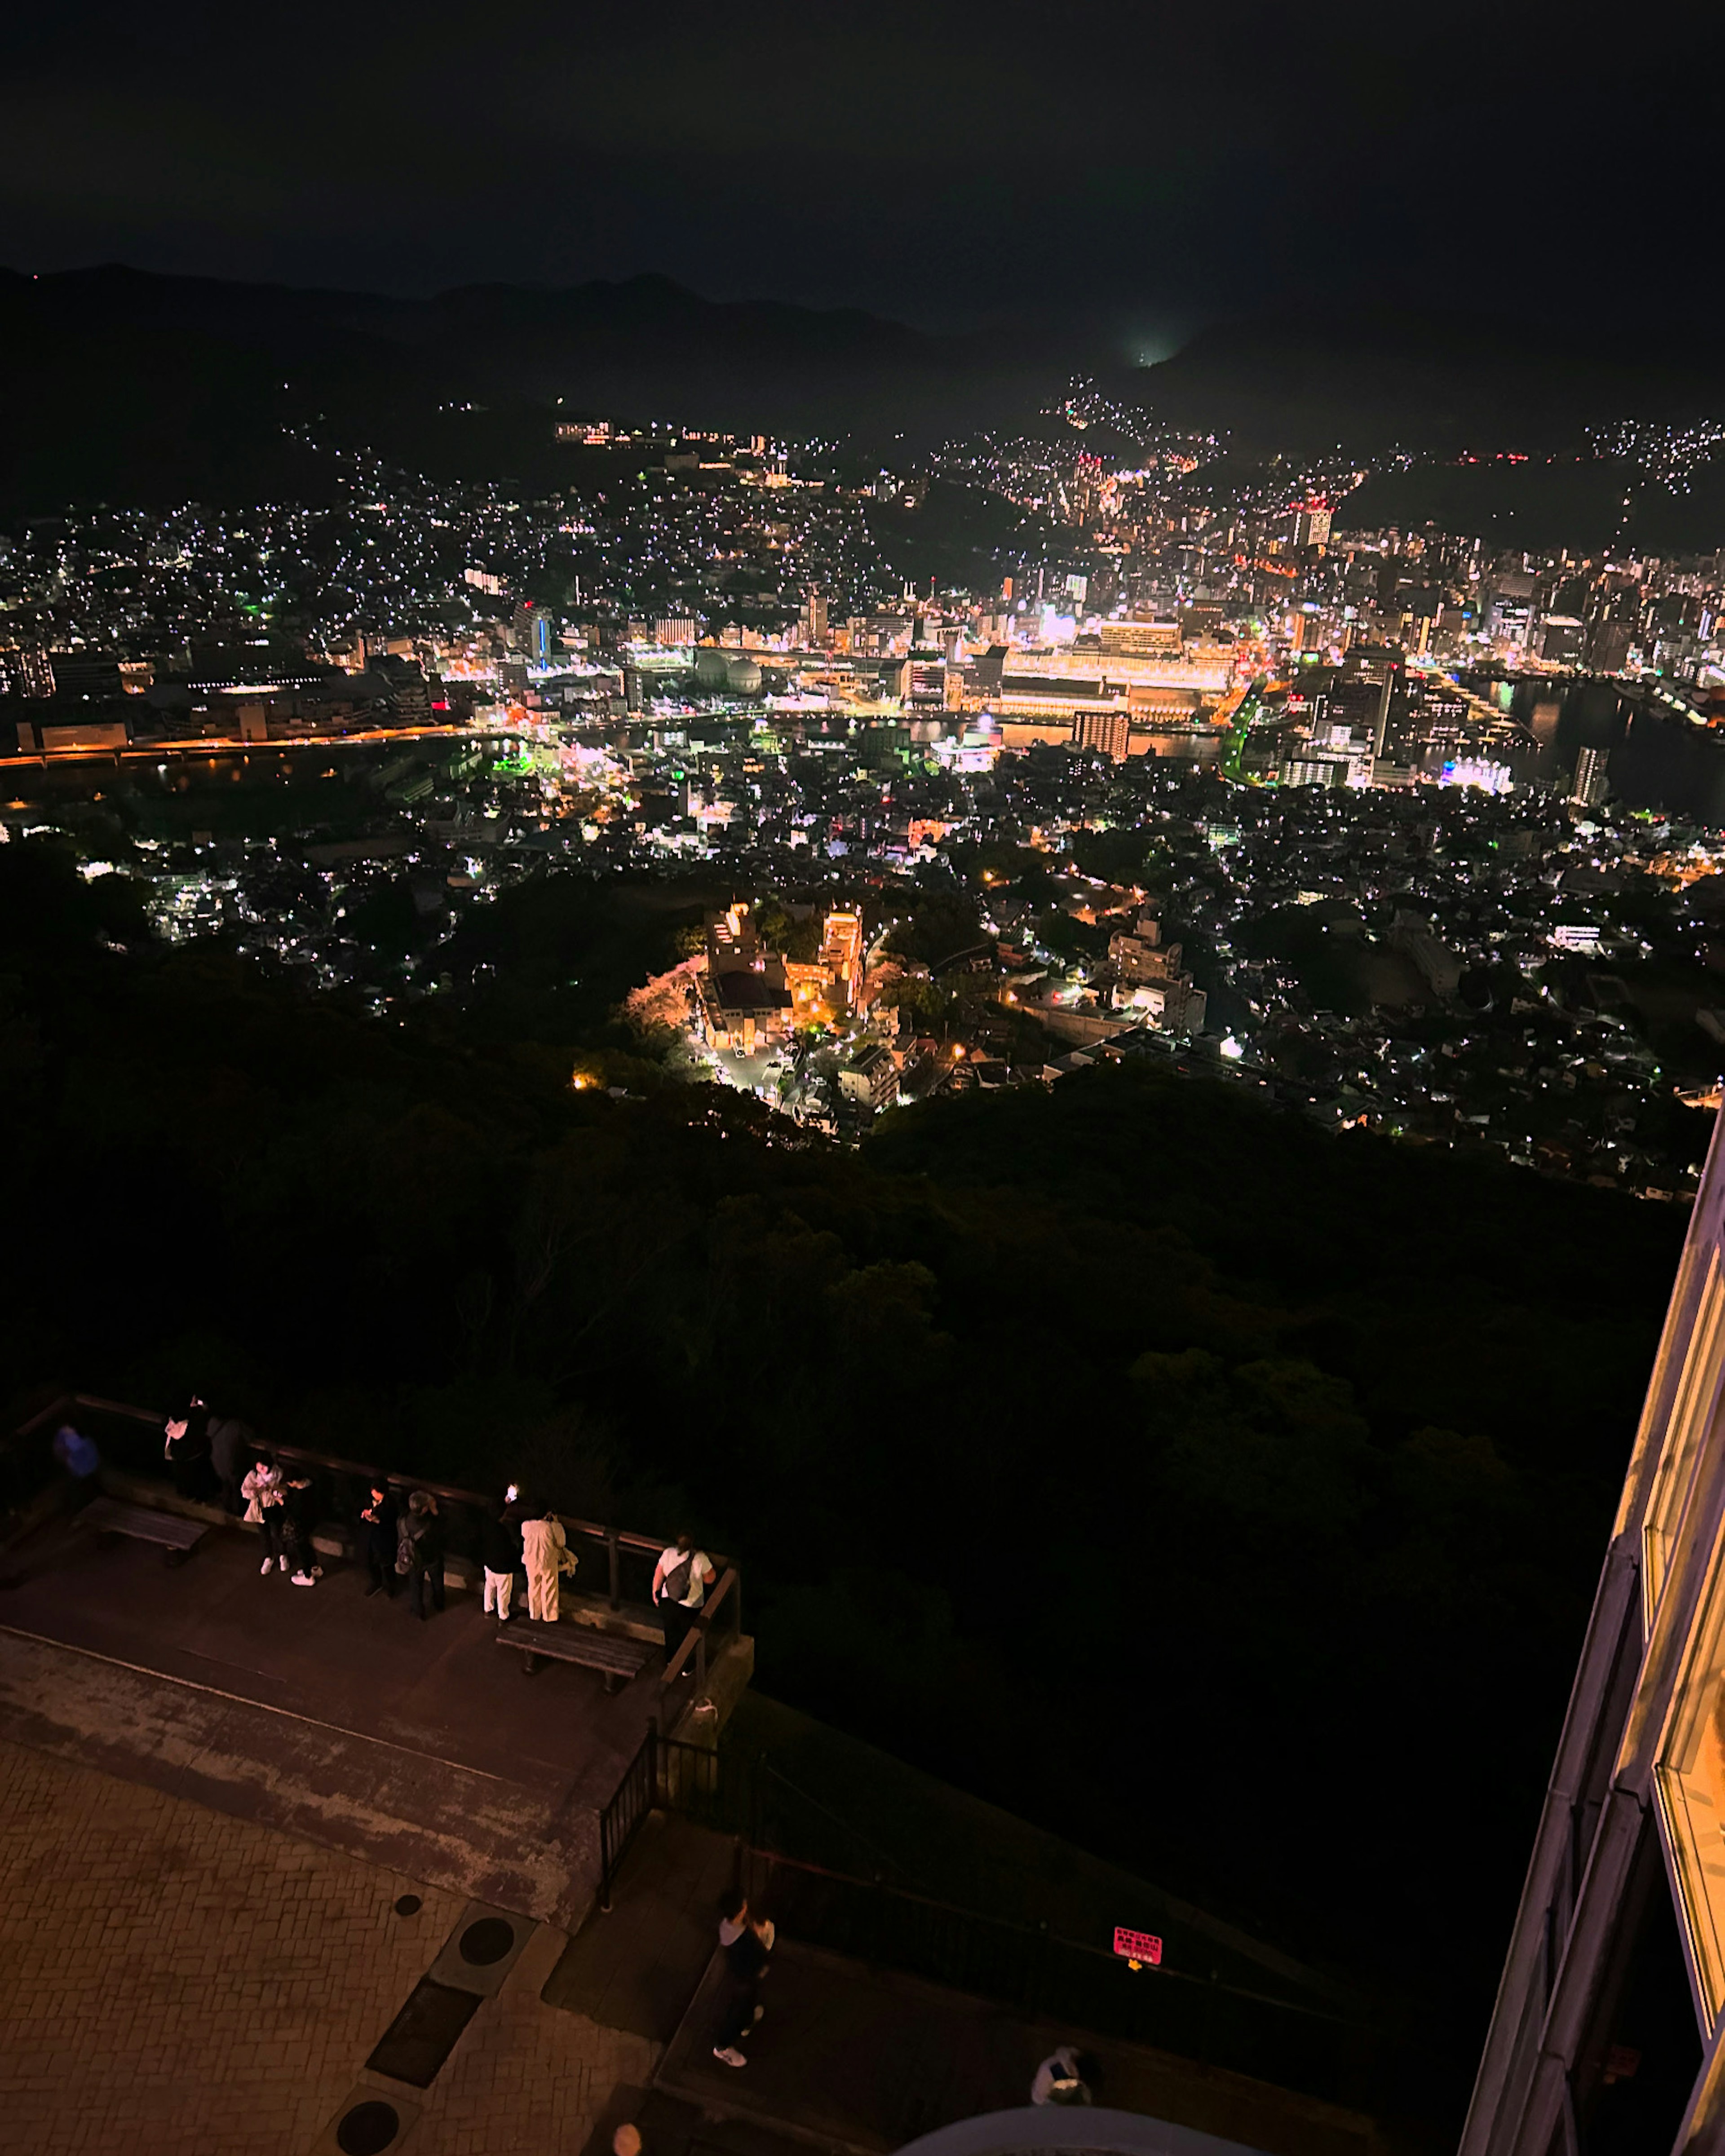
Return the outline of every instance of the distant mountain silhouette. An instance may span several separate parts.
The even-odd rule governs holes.
[[[1590,303],[1535,303],[1522,315],[1368,305],[1275,312],[1204,329],[1173,357],[1137,375],[1138,395],[1170,420],[1232,432],[1243,450],[1309,452],[1339,444],[1360,454],[1395,447],[1445,454],[1512,449],[1539,453],[1574,446],[1586,424],[1623,418],[1681,419],[1725,413],[1725,370],[1701,336],[1686,340],[1682,325],[1613,315]]]
[[[0,508],[49,511],[72,500],[220,498],[314,489],[316,478],[281,433],[285,423],[316,413],[411,455],[430,415],[449,401],[500,400],[625,418],[795,434],[854,435],[870,448],[1017,418],[1062,378],[1048,352],[970,336],[937,336],[857,311],[818,311],[768,302],[711,302],[659,276],[551,290],[504,285],[462,287],[425,300],[165,276],[115,265],[37,277],[0,270],[0,388],[10,420],[0,453]],[[527,431],[548,439],[547,414]]]
[[[1076,330],[942,336],[855,310],[820,311],[766,301],[712,302],[661,276],[556,289],[472,285],[424,299],[168,276],[113,265],[37,277],[0,270],[0,515],[50,513],[73,503],[320,498],[331,472],[285,431],[312,418],[321,438],[361,441],[423,470],[552,485],[572,468],[552,446],[556,404],[573,413],[844,439],[868,455],[900,455],[948,435],[1037,427],[1039,411],[1076,369],[1168,422],[1230,434],[1246,455],[1343,448],[1362,456],[1396,445],[1430,454],[1574,449],[1589,421],[1725,415],[1725,371],[1698,335],[1584,305],[1531,307],[1524,317],[1372,305],[1282,310],[1204,330],[1172,358],[1148,369],[1111,367]],[[1086,446],[1127,452],[1099,430]]]

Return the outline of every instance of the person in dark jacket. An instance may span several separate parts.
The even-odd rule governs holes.
[[[732,1890],[721,1898],[719,1938],[726,1964],[712,2055],[726,2065],[740,2069],[747,2063],[742,2046],[765,2013],[759,1997],[759,1986],[768,1971],[776,1930],[771,1921],[757,1917],[741,1892]]]
[[[220,1486],[220,1502],[228,1512],[237,1516],[244,1509],[240,1485],[254,1455],[255,1438],[250,1428],[237,1417],[216,1414],[208,1419],[208,1430],[212,1467]]]
[[[522,1534],[520,1515],[515,1507],[507,1504],[497,1516],[485,1521],[481,1532],[481,1558],[485,1575],[485,1611],[489,1614],[495,1610],[500,1622],[509,1622],[516,1571],[523,1563]]]
[[[446,1607],[444,1569],[444,1545],[442,1523],[431,1492],[416,1489],[409,1496],[408,1512],[399,1525],[399,1546],[407,1557],[410,1604],[422,1622],[431,1614],[427,1600],[440,1613]]]
[[[211,1462],[207,1409],[202,1401],[194,1396],[170,1413],[164,1424],[164,1452],[176,1493],[183,1499],[200,1502],[212,1502],[219,1494],[219,1483]]]
[[[360,1552],[367,1570],[369,1583],[364,1592],[367,1597],[382,1590],[392,1599],[397,1591],[398,1508],[386,1486],[372,1484],[360,1514]]]
[[[312,1537],[317,1509],[311,1479],[308,1476],[288,1477],[285,1487],[284,1543],[290,1561],[291,1584],[311,1588],[322,1577],[322,1568],[316,1562]]]

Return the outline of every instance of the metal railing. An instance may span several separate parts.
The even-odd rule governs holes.
[[[613,1796],[601,1811],[599,1821],[600,1865],[599,1907],[608,1912],[613,1887],[624,1856],[655,1803],[659,1739],[656,1722],[649,1722],[649,1728]]]
[[[0,1447],[0,1521],[19,1512],[59,1473],[51,1450],[54,1430],[62,1421],[74,1420],[95,1436],[105,1462],[136,1477],[167,1481],[162,1447],[162,1415],[151,1410],[85,1393],[63,1394],[13,1430]],[[484,1524],[497,1512],[501,1500],[462,1487],[255,1435],[255,1447],[310,1478],[318,1519],[352,1535],[373,1485],[400,1496],[424,1489],[437,1498],[447,1557],[478,1571]],[[578,1559],[572,1591],[603,1602],[608,1611],[639,1625],[655,1621],[650,1583],[669,1540],[559,1513],[569,1548]],[[710,1638],[728,1640],[741,1629],[741,1581],[734,1559],[711,1552],[721,1577],[700,1614],[674,1670],[665,1671],[660,1682],[668,1687],[685,1674],[693,1674],[696,1695],[705,1690]]]
[[[960,1906],[911,1887],[836,1868],[776,1845],[786,1838],[776,1794],[814,1803],[764,1759],[724,1746],[716,1749],[666,1737],[655,1728],[627,1772],[602,1822],[602,1907],[608,1907],[618,1867],[651,1805],[675,1812],[735,1838],[740,1884],[752,1906],[773,1916],[783,1936],[877,1967],[966,1992],[1079,2031],[1123,2039],[1353,2107],[1373,2108],[1392,2101],[1409,2061],[1394,2031],[1323,2005],[1227,1980],[1207,1969],[1183,1968],[1177,1960],[1135,1971],[1103,1941],[1066,1935],[1049,1925]],[[854,1841],[866,1840],[860,1830],[835,1821]]]

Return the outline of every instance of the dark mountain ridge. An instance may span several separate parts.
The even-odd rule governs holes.
[[[1241,450],[1317,453],[1340,445],[1361,455],[1396,448],[1438,455],[1511,449],[1540,455],[1578,446],[1586,428],[1625,419],[1678,422],[1725,413],[1725,370],[1702,337],[1686,338],[1682,326],[1533,304],[1520,316],[1378,304],[1279,311],[1204,328],[1175,355],[1137,375],[1138,394],[1166,419],[1232,433]]]
[[[1533,307],[1519,317],[1371,303],[1279,310],[1201,330],[1178,354],[1153,367],[1122,368],[1099,349],[1096,331],[1057,322],[1017,333],[936,334],[855,309],[815,310],[771,300],[711,301],[662,275],[561,288],[471,284],[424,298],[166,275],[113,264],[39,276],[0,270],[0,389],[13,424],[0,439],[0,515],[13,520],[81,503],[324,498],[332,469],[289,432],[309,422],[321,439],[362,443],[419,469],[555,485],[554,412],[847,440],[854,449],[900,461],[947,436],[1031,429],[1068,376],[1081,370],[1163,422],[1227,435],[1240,455],[1345,454],[1367,459],[1397,447],[1441,460],[1471,452],[1574,454],[1590,427],[1626,418],[1678,422],[1725,413],[1725,367],[1681,326]],[[1458,506],[1422,498],[1396,508],[1416,519]],[[486,406],[487,419],[451,423],[449,407]],[[1572,517],[1565,495],[1541,513],[1553,526]],[[1614,472],[1587,520],[1607,518]]]
[[[857,437],[871,445],[999,422],[1034,400],[1034,385],[1060,378],[1040,352],[974,337],[936,336],[854,310],[817,311],[769,301],[711,302],[660,276],[555,290],[503,285],[467,285],[424,300],[162,275],[107,265],[44,276],[0,270],[0,389],[16,422],[0,452],[0,510],[30,515],[77,501],[242,496],[319,484],[282,435],[285,425],[321,414],[347,438],[381,439],[410,454],[417,422],[449,401],[515,400],[641,421],[656,417],[737,430]]]

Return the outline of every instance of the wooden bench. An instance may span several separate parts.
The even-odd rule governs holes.
[[[556,1625],[513,1619],[496,1626],[495,1644],[522,1653],[524,1674],[533,1675],[542,1658],[566,1661],[597,1671],[603,1676],[608,1693],[634,1677],[659,1650],[652,1645],[583,1626]]]
[[[104,1496],[95,1498],[77,1515],[77,1523],[101,1535],[123,1536],[162,1546],[167,1565],[181,1565],[210,1530],[207,1524]]]

